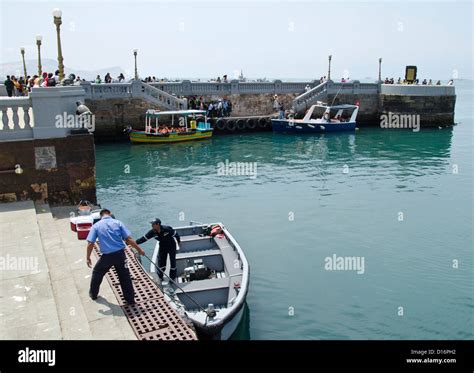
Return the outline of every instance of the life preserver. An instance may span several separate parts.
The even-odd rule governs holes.
[[[226,125],[226,129],[229,131],[234,132],[236,129],[236,125],[234,121],[232,120],[228,120],[230,121],[227,121]]]
[[[324,120],[329,121],[330,120],[329,113],[327,112],[325,112],[323,116]]]
[[[236,128],[241,131],[245,129],[245,123],[243,119],[238,119],[236,123]]]
[[[218,225],[214,226],[213,226],[211,230],[210,236],[213,237],[214,237],[219,234],[222,234],[223,232],[222,228]]]
[[[256,128],[256,124],[254,120],[250,118],[248,120],[247,118],[246,124],[246,128],[250,130],[252,130]]]
[[[221,131],[225,129],[226,125],[225,121],[222,119],[218,119],[216,123],[216,128]]]

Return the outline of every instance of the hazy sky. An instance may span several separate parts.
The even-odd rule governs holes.
[[[26,47],[27,58],[36,59],[35,35],[43,34],[42,57],[57,58],[55,28],[51,11],[57,6],[63,11],[62,42],[65,66],[83,70],[92,70],[119,65],[131,74],[133,70],[133,49],[137,47],[140,76],[154,75],[158,77],[216,77],[227,73],[231,78],[241,68],[248,77],[286,78],[318,78],[327,73],[327,55],[332,54],[332,78],[339,78],[345,74],[353,78],[377,77],[379,56],[383,58],[383,76],[403,77],[405,65],[417,65],[420,78],[449,79],[457,72],[458,78],[472,78],[473,18],[473,2],[446,1],[440,2],[425,1],[416,3],[405,1],[388,2],[262,1],[119,1],[41,1],[1,0],[1,27],[0,62],[20,61],[19,47]]]

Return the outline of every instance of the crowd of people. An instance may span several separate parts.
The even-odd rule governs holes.
[[[400,76],[397,80],[396,84],[408,84],[419,85],[420,83],[419,79],[417,79],[413,81],[408,81],[405,79],[402,80]],[[432,79],[426,80],[428,79],[424,79],[421,83],[421,85],[441,85],[441,80],[438,80],[435,84]],[[395,84],[395,81],[393,77],[389,79],[387,76],[384,81],[384,84]],[[454,80],[452,79],[446,84],[448,85],[452,85],[454,84]]]
[[[206,116],[210,118],[214,118],[227,117],[231,115],[232,109],[232,102],[227,98],[215,100],[207,102],[202,97],[192,96],[189,100],[188,104],[190,109],[197,110],[206,110]]]
[[[9,97],[20,96],[27,96],[32,88],[41,87],[54,87],[58,85],[78,85],[84,80],[74,74],[71,74],[66,78],[61,81],[59,75],[59,70],[56,70],[54,74],[52,73],[42,72],[41,76],[36,74],[32,76],[28,75],[26,79],[22,76],[18,78],[14,76],[7,75],[4,85]]]

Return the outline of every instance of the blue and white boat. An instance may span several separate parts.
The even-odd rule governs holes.
[[[287,133],[322,133],[329,132],[354,131],[356,127],[356,118],[360,106],[347,104],[331,106],[318,102],[307,111],[303,119],[286,118],[280,119],[272,119],[272,128],[274,132]]]

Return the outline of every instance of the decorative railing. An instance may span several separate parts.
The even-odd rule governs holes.
[[[178,98],[166,92],[145,83],[141,83],[141,93],[143,97],[148,101],[168,109],[175,110],[181,110],[187,108],[187,101],[183,99]]]
[[[376,83],[361,83],[357,80],[346,82],[347,83],[328,81],[327,92],[329,95],[334,94],[378,94],[380,91],[380,84]]]
[[[29,139],[33,138],[33,128],[34,124],[33,115],[33,111],[30,98],[28,97],[18,97],[14,98],[4,97],[0,97],[0,113],[1,117],[0,126],[0,140],[6,140]]]
[[[178,110],[187,108],[186,100],[181,99],[152,85],[136,80],[129,83],[118,83],[98,84],[87,82],[80,83],[84,89],[86,98],[96,100],[105,99],[128,98],[139,98],[144,99],[152,103],[160,106],[166,109]]]
[[[293,109],[297,112],[303,111],[305,110],[318,101],[326,101],[327,95],[327,90],[328,82],[323,82],[315,87],[300,95],[296,97],[293,101]]]
[[[242,82],[237,80],[233,80],[226,82],[192,82],[189,80],[184,80],[179,82],[155,82],[149,84],[161,90],[172,94],[184,96],[217,95],[244,94],[273,94],[296,93],[302,93],[308,84],[311,88],[315,86],[315,82],[284,82],[277,80],[270,82]]]

